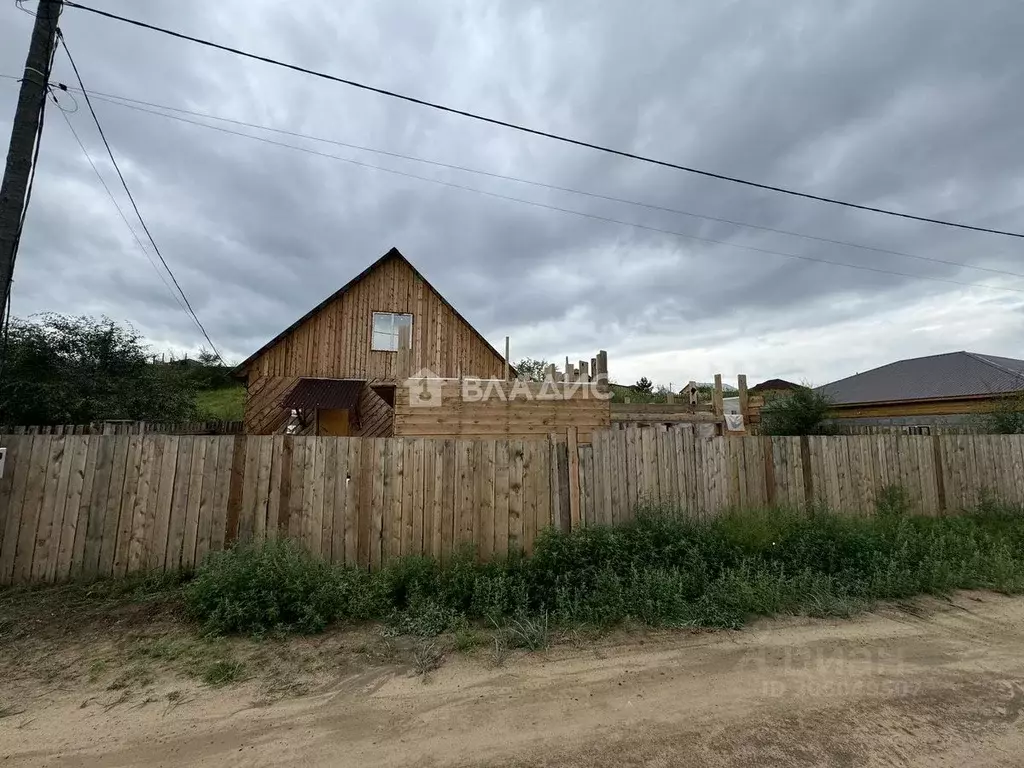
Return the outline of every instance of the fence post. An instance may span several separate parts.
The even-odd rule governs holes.
[[[566,428],[566,440],[568,457],[569,485],[570,530],[577,529],[580,525],[580,487],[578,441],[578,427],[571,426]]]
[[[714,388],[712,400],[713,411],[719,420],[715,428],[717,435],[725,435],[726,431],[724,427],[724,397],[722,383],[722,374],[714,374]]]
[[[934,462],[935,478],[937,492],[938,510],[938,514],[945,514],[947,505],[943,468],[942,438],[938,433],[932,436]]]
[[[744,428],[747,434],[751,434],[750,427],[749,400],[747,384],[747,378],[745,374],[738,374],[738,400],[740,412],[743,418]]]

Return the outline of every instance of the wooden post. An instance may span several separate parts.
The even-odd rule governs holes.
[[[722,384],[722,374],[715,374],[714,379],[714,389],[712,405],[714,414],[719,418],[716,428],[717,434],[726,435],[724,420],[724,398]]]
[[[580,527],[580,487],[578,441],[578,431],[576,427],[571,426],[566,428],[566,440],[568,457],[569,479],[569,493],[570,527],[571,531]]]
[[[509,359],[510,355],[510,337],[506,335],[505,340],[504,371],[504,379],[506,382],[510,380],[510,363]]]
[[[749,431],[749,401],[747,385],[747,378],[745,374],[738,374],[738,395],[740,412],[744,420],[744,428]]]
[[[607,352],[603,350],[598,352],[597,361],[597,376],[598,382],[606,391],[608,386],[608,377]]]

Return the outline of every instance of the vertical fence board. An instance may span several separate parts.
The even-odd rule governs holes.
[[[496,442],[492,440],[480,442],[480,461],[478,467],[479,497],[479,522],[476,541],[478,553],[482,560],[489,560],[495,555],[495,501],[496,487],[495,476]],[[546,451],[549,447],[548,443],[540,443]]]
[[[506,440],[498,440],[495,444],[495,463],[494,496],[493,551],[497,554],[503,556],[508,553],[509,545],[509,529],[511,456],[510,449],[510,442]],[[568,518],[568,509],[565,513]]]
[[[451,558],[458,523],[455,518],[455,507],[457,471],[456,464],[456,445],[454,440],[447,439],[443,441],[441,461],[442,465],[441,542],[441,552],[442,560],[447,561]]]
[[[107,504],[113,461],[113,437],[96,436],[73,438],[77,445],[75,449],[76,457],[72,470],[65,510],[65,531],[61,538],[61,560],[56,578],[62,581],[75,575],[90,581],[101,575],[101,561]]]
[[[444,440],[435,439],[427,442],[427,463],[429,467],[428,472],[432,474],[433,482],[428,492],[430,516],[430,554],[440,561],[442,553],[443,507],[444,455]]]
[[[554,523],[552,511],[552,494],[550,482],[551,474],[551,455],[548,443],[537,443],[537,451],[536,460],[538,464],[536,469],[537,481],[537,491],[536,520],[535,529],[538,534]]]
[[[526,439],[523,443],[523,498],[522,521],[523,538],[522,543],[524,551],[528,554],[532,553],[534,539],[537,531],[536,526],[537,509],[536,456],[534,449],[538,442]]]
[[[208,445],[207,441],[201,437],[194,437],[192,441],[192,451],[187,489],[185,520],[182,539],[181,567],[187,570],[192,570],[195,566],[196,551],[198,545],[200,506],[202,495],[206,453]]]
[[[362,502],[360,497],[361,479],[365,469],[362,463],[364,455],[362,444],[366,441],[348,438],[348,466],[346,480],[345,519],[344,526],[344,538],[345,564],[351,565],[366,563],[358,559],[359,535],[359,521],[361,513]]]
[[[194,437],[184,436],[179,439],[172,485],[171,515],[168,525],[168,534],[165,552],[165,569],[176,569],[181,568],[188,503]]]
[[[337,564],[346,564],[345,540],[347,529],[346,521],[349,510],[348,501],[350,444],[354,438],[340,437],[335,439],[332,473],[333,477],[332,503],[330,507],[325,509],[325,517],[331,517],[331,533],[329,539],[325,537],[325,548],[330,554],[330,562]]]
[[[171,527],[176,466],[179,455],[179,444],[182,438],[175,436],[168,436],[166,441],[158,471],[158,482],[151,487],[151,504],[147,512],[147,530],[151,532],[146,553],[146,568],[150,570],[162,570],[165,564]],[[163,441],[160,437],[147,439]]]
[[[374,438],[373,467],[372,471],[373,487],[371,509],[372,513],[371,518],[369,564],[375,568],[381,565],[385,556],[384,526],[385,516],[390,514],[386,504],[391,500],[391,487],[393,483],[388,480],[386,473],[386,467],[393,466],[391,453],[388,449],[388,440],[381,438]]]
[[[0,497],[3,507],[0,513],[6,515],[0,543],[0,585],[7,585],[13,583],[14,579],[16,557],[21,530],[24,526],[23,514],[26,498],[26,485],[31,463],[34,436],[5,436],[2,441],[8,451],[3,489]]]
[[[523,544],[523,520],[524,452],[522,440],[510,440],[509,445],[510,462],[509,481],[508,531],[508,542],[507,546],[509,552],[522,550]]]
[[[220,456],[220,448],[222,441],[216,437],[199,438],[205,445],[204,452],[203,473],[200,491],[196,546],[194,556],[194,562],[195,566],[201,566],[206,556],[212,549],[213,522],[214,514],[214,502],[217,484],[217,474]]]
[[[410,475],[412,482],[411,504],[412,524],[412,542],[410,548],[410,554],[428,554],[430,548],[424,546],[425,542],[424,530],[425,518],[425,492],[426,446],[423,438],[413,438],[412,443],[412,471]]]
[[[419,547],[413,547],[414,529],[414,505],[416,472],[415,438],[404,438],[402,442],[402,466],[401,513],[400,551],[402,555],[419,554]]]
[[[58,487],[61,483],[63,474],[65,486],[67,476],[64,471],[65,447],[67,438],[61,436],[51,438],[44,475],[41,504],[39,513],[31,573],[32,581],[44,581],[46,577],[51,558],[51,548]],[[58,526],[63,522],[64,499],[61,499]],[[59,541],[59,528],[57,537]]]

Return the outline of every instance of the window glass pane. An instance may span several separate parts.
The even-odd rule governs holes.
[[[385,313],[375,312],[373,315],[373,329],[374,333],[392,333],[393,321],[394,316],[390,313]]]
[[[397,336],[387,333],[381,333],[374,331],[372,341],[372,349],[380,351],[396,351],[398,347],[397,340]]]
[[[397,351],[399,340],[399,328],[410,328],[410,341],[411,339],[412,315],[381,312],[374,312],[372,319],[372,349],[383,351]]]

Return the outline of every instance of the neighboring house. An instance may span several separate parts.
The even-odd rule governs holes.
[[[970,423],[975,414],[992,410],[1008,396],[1024,392],[1024,360],[959,351],[950,353],[899,361],[828,384],[820,388],[834,403],[836,417],[862,424],[903,426],[922,425],[953,425]]]
[[[412,372],[425,369],[440,377],[474,376],[484,378],[503,378],[505,359],[454,308],[398,250],[394,248],[258,350],[235,369],[234,374],[246,381],[247,389],[244,418],[246,434],[316,434],[388,437],[394,433],[395,386]],[[407,362],[410,370],[400,371],[399,339],[410,338]]]
[[[790,393],[794,390],[802,389],[803,385],[794,383],[783,379],[774,378],[764,381],[750,388],[749,395],[760,395],[766,398]]]

